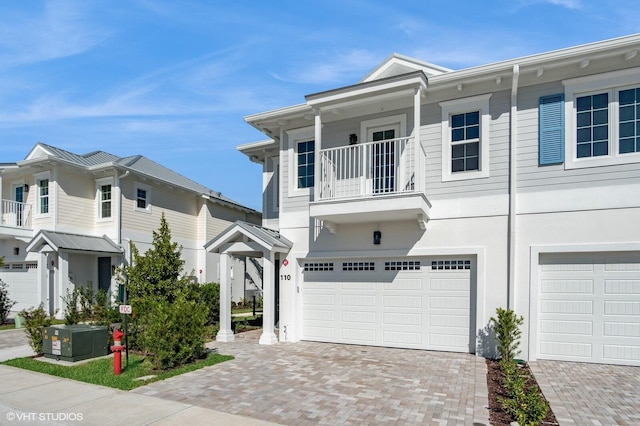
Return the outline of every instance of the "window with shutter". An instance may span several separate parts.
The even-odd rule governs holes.
[[[564,162],[564,137],[565,133],[564,126],[564,94],[557,94],[555,95],[541,97],[539,103],[539,165],[543,165],[560,164]]]

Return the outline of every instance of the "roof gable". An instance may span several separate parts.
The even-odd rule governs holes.
[[[254,224],[237,220],[217,236],[204,245],[205,250],[211,252],[221,252],[224,245],[241,240],[248,239],[256,243],[267,251],[286,252],[292,247],[292,243],[277,231]]]
[[[413,72],[418,71],[422,71],[427,77],[435,75],[440,75],[452,71],[450,69],[395,53],[393,53],[361,80],[360,83],[369,82],[380,79]]]

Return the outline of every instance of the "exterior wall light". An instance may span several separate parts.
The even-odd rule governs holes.
[[[353,133],[349,135],[349,145],[353,145],[357,143],[358,138],[356,134],[354,133]]]
[[[373,244],[376,245],[380,245],[381,241],[381,231],[374,231],[373,234]]]

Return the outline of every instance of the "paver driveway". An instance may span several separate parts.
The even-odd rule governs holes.
[[[395,424],[488,425],[486,374],[485,360],[474,355],[308,342],[280,343],[270,346],[260,345],[254,340],[239,339],[229,343],[212,342],[220,353],[236,356],[234,360],[139,388],[132,392],[178,401],[225,412],[290,425],[313,424]]]
[[[549,402],[560,425],[640,425],[640,367],[619,366],[583,363],[541,360],[529,363],[538,383]]]

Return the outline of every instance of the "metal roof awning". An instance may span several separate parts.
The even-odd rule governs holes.
[[[205,244],[204,249],[209,252],[220,253],[228,250],[235,243],[239,243],[236,247],[236,252],[240,254],[244,252],[249,255],[249,252],[263,250],[274,252],[288,252],[291,248],[293,244],[277,231],[254,224],[241,221],[236,221],[216,237]],[[241,247],[242,243],[245,246]]]
[[[31,241],[26,248],[27,252],[39,252],[48,247],[51,251],[57,252],[60,250],[65,250],[81,252],[106,253],[115,254],[122,254],[123,250],[108,237],[104,235],[100,237],[85,235],[65,233],[46,230],[41,230]]]

